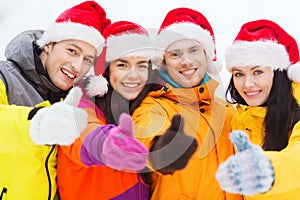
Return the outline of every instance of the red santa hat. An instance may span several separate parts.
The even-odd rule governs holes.
[[[287,70],[289,78],[294,81],[300,82],[300,74],[299,51],[297,44],[294,38],[291,36],[277,24],[269,20],[258,20],[256,21],[248,22],[243,25],[235,39],[234,43],[227,49],[225,53],[226,65],[229,72],[231,72],[234,66],[256,66],[269,67],[275,70]]]
[[[221,67],[221,63],[216,62],[216,56],[215,39],[213,30],[210,24],[204,15],[197,11],[187,8],[177,8],[168,12],[165,18],[160,27],[157,38],[157,42],[158,48],[162,50],[160,55],[159,62],[162,62],[164,53],[168,46],[174,42],[179,40],[188,39],[193,39],[199,42],[203,47],[206,53],[208,65],[208,72],[213,73],[218,72]]]
[[[103,33],[104,38],[106,39],[105,46],[104,50],[100,56],[97,60],[95,67],[95,75],[103,74],[105,70],[106,64],[107,63],[122,57],[131,56],[142,56],[151,59],[154,47],[153,39],[149,35],[146,29],[139,25],[135,23],[127,21],[120,21],[113,23],[107,27]]]
[[[119,21],[111,24],[104,30],[103,35],[106,40],[105,42],[105,46],[95,65],[94,70],[95,75],[98,75],[98,77],[102,77],[104,74],[106,66],[106,63],[110,62],[119,58],[130,56],[142,56],[151,59],[154,51],[154,41],[149,35],[146,29],[139,25],[135,23],[127,21]],[[99,85],[101,85],[95,76],[94,80],[90,82],[90,87],[87,88],[89,96],[100,96],[104,95],[102,85],[100,88]]]
[[[104,9],[98,4],[94,1],[86,1],[82,3],[68,9],[63,12],[55,21],[44,33],[41,39],[37,40],[38,46],[42,47],[50,42],[58,42],[64,40],[72,39],[85,41],[95,47],[97,51],[98,56],[101,52],[103,47],[104,41],[102,34],[103,30],[112,22],[106,18],[106,13]]]
[[[110,62],[114,60],[123,56],[142,56],[146,57],[150,59],[151,57],[151,51],[148,51],[153,48],[153,44],[146,29],[139,25],[138,24],[126,21],[120,21],[115,23],[114,23],[105,30],[103,34],[106,39],[106,62]]]

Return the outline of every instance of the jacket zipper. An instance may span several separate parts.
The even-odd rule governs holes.
[[[2,200],[4,196],[5,193],[7,193],[7,188],[5,187],[4,186],[0,195],[0,200]]]
[[[45,164],[46,172],[48,180],[49,191],[48,194],[48,200],[51,200],[52,184],[51,181],[51,176],[49,171],[48,164],[50,157],[54,150],[55,146],[56,145],[53,145],[46,159]]]

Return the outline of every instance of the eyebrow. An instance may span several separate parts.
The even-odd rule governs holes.
[[[200,45],[197,45],[189,47],[190,48],[198,48],[202,49],[202,46]]]
[[[188,47],[185,49],[190,49],[197,48],[204,49],[200,46],[202,45],[196,45]],[[167,52],[178,52],[183,50],[179,48],[177,49],[171,49],[165,51]]]
[[[259,68],[259,66],[255,66],[250,69],[253,70],[257,68]]]
[[[129,63],[129,61],[122,59],[117,59],[116,62],[120,62]],[[137,62],[137,64],[146,63],[148,63],[148,61],[144,60]]]
[[[166,50],[166,53],[173,52],[179,52],[183,50],[179,49],[168,49],[170,50]]]
[[[145,60],[137,62],[138,64],[147,63],[149,62]]]
[[[240,69],[238,69],[234,67],[233,66],[232,71],[243,71]],[[250,70],[253,70],[260,67],[258,66],[253,66],[255,67],[250,68]]]
[[[82,51],[82,48],[76,44],[74,43],[71,43],[67,44],[73,46],[81,51]]]
[[[116,62],[120,62],[129,63],[127,60],[121,59],[120,58],[116,60]]]

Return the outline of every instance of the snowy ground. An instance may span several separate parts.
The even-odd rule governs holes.
[[[300,14],[299,10],[300,6],[300,1],[294,0],[253,0],[249,1],[239,0],[147,0],[96,0],[106,11],[108,16],[112,21],[127,20],[138,23],[149,29],[157,29],[168,11],[177,7],[187,7],[195,9],[203,13],[209,20],[215,32],[218,59],[223,61],[223,57],[224,51],[228,45],[232,43],[242,24],[248,21],[259,19],[269,19],[275,21],[294,37],[300,46]],[[17,34],[24,30],[31,29],[46,29],[62,11],[76,4],[82,2],[82,0],[0,0],[0,60],[4,59],[4,49],[8,42]],[[227,72],[224,68],[221,72],[220,77],[223,83],[223,86],[227,84],[229,77]]]

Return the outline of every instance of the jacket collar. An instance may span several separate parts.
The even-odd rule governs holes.
[[[39,53],[36,48],[37,48],[37,45],[35,49],[34,47],[34,56],[36,69],[39,78],[36,80],[40,80],[34,84],[39,86],[40,87],[36,87],[38,91],[43,97],[43,98],[48,100],[52,103],[58,102],[59,101],[63,98],[65,98],[68,92],[69,91],[64,91],[55,86],[51,81],[46,71],[45,70],[41,60],[38,53]],[[33,77],[28,77],[31,78]]]
[[[181,86],[172,79],[171,78],[166,72],[159,70],[156,71],[156,72],[158,76],[165,80],[168,83],[173,87],[176,88],[180,88]],[[204,84],[210,80],[210,78],[206,72],[204,75],[204,77],[200,84],[198,85],[200,86]]]
[[[257,117],[264,118],[266,114],[267,109],[266,107],[254,106],[247,106],[239,104],[238,103],[236,107],[239,114],[245,114]]]
[[[41,61],[39,55],[41,51],[36,44],[36,42],[42,35],[44,31],[38,30],[31,31],[26,31],[22,33],[13,39],[6,48],[6,54],[7,60],[11,61],[15,64],[13,66],[17,70],[21,72],[26,81],[30,83],[38,92],[44,100],[49,100],[51,103],[56,102],[65,97],[68,91],[63,91],[53,85],[44,69]]]
[[[166,97],[171,100],[177,102],[181,104],[189,104],[197,102],[197,103],[201,102],[204,103],[209,104],[212,99],[214,96],[215,91],[218,85],[218,82],[213,79],[210,79],[209,81],[204,84],[203,85],[191,88],[175,88],[168,83],[162,86],[160,90],[153,91],[149,93],[150,96],[157,97],[162,96]]]

